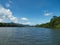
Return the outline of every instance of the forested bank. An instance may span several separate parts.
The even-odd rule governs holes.
[[[60,16],[54,16],[49,20],[51,21],[43,24],[38,24],[34,26],[39,27],[50,28],[60,28]]]

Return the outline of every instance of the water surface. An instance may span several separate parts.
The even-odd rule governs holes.
[[[0,45],[60,45],[60,30],[54,30],[45,28],[41,28],[31,27],[0,27]]]

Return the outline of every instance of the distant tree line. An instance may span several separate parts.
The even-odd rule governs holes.
[[[0,27],[24,27],[24,25],[22,24],[12,23],[14,22],[8,23],[1,23],[0,21]]]
[[[50,21],[50,22],[43,24],[38,24],[34,26],[39,27],[50,28],[60,28],[60,16],[53,16]]]

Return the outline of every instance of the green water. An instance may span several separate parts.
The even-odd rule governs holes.
[[[60,30],[54,30],[45,28],[41,28],[31,27],[1,27],[0,30],[0,45],[60,45]]]

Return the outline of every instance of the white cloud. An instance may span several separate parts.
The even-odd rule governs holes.
[[[19,20],[21,20],[21,24],[27,25],[25,24],[29,25],[28,24],[30,25],[32,23],[28,21],[29,19],[25,17],[24,17]]]
[[[4,22],[4,20],[2,19],[0,19],[0,22]]]
[[[21,19],[21,20],[25,20],[26,21],[30,19],[24,17],[22,18]]]
[[[0,22],[6,22],[4,20],[10,19],[10,21],[17,23],[18,21],[19,20],[15,17],[13,15],[10,9],[7,9],[1,6],[0,7]]]
[[[21,22],[21,24],[28,25],[29,24],[30,26],[31,22]]]
[[[24,17],[19,19],[17,17],[13,16],[13,15],[10,9],[7,9],[1,6],[0,7],[0,22],[6,22],[6,20],[10,20],[9,23],[10,21],[15,23],[19,23],[20,20],[21,22],[21,24],[30,24],[32,23],[28,21],[29,19]]]
[[[53,14],[54,13],[52,13],[47,10],[48,11],[44,11],[44,15],[47,16],[49,16]]]
[[[49,12],[43,14],[46,16],[49,16],[53,14],[51,13],[47,13]]]

